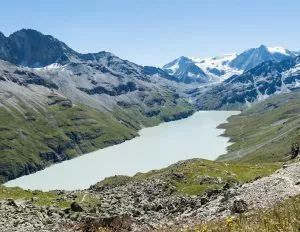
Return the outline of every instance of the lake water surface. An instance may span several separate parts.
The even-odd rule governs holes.
[[[228,117],[240,113],[236,111],[200,111],[185,119],[161,124],[157,126],[140,130],[140,136],[129,141],[84,155],[74,159],[57,164],[36,173],[7,182],[5,186],[19,186],[26,189],[50,190],[59,189],[71,190],[78,189],[84,189],[108,176],[119,175],[133,175],[138,172],[142,172],[165,167],[178,161],[193,158],[201,158],[213,160],[226,152],[226,147],[229,145],[228,138],[222,137],[223,130],[215,128],[220,124],[224,123]]]

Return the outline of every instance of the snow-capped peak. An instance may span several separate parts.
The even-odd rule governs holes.
[[[259,47],[249,49],[239,54],[233,53],[214,57],[206,58],[184,57],[180,57],[164,66],[163,69],[172,75],[182,74],[182,72],[187,68],[187,64],[196,66],[202,70],[206,74],[208,81],[222,81],[232,76],[242,74],[246,70],[248,70],[266,61],[272,60],[279,61],[286,59],[289,57],[294,57],[298,54],[288,50],[282,47],[270,47],[263,45]]]

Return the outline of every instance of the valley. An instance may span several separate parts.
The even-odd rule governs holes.
[[[220,128],[226,128],[225,134],[235,141],[229,148],[229,153],[220,157],[220,161],[212,161],[201,159],[192,159],[176,163],[166,168],[129,176],[112,176],[92,185],[89,189],[72,191],[58,190],[47,192],[1,187],[0,200],[2,207],[12,214],[26,208],[28,213],[23,213],[12,221],[20,231],[34,230],[38,228],[47,230],[80,231],[97,231],[101,228],[111,231],[181,231],[183,226],[192,231],[202,228],[226,230],[227,223],[233,223],[237,229],[249,231],[254,227],[260,229],[270,228],[270,224],[262,222],[259,218],[271,218],[276,221],[276,212],[280,212],[285,218],[278,219],[278,226],[284,229],[297,227],[297,223],[280,224],[289,219],[286,207],[292,204],[300,205],[297,197],[300,193],[298,184],[299,174],[299,162],[286,160],[286,155],[289,151],[288,143],[293,140],[293,132],[288,129],[300,118],[294,103],[298,106],[298,91],[290,93],[272,97],[265,101],[258,103],[252,108],[239,115],[232,116],[227,124],[222,124]],[[235,156],[235,147],[248,146],[263,142],[263,136],[268,141],[274,137],[267,137],[269,130],[278,130],[277,126],[282,127],[279,131],[287,131],[286,138],[289,142],[281,144],[277,141],[269,147],[268,143],[241,157]],[[257,128],[252,128],[245,125],[242,131],[239,124],[245,117],[254,117],[254,120],[268,126],[261,126],[257,123]],[[37,211],[39,216],[30,224],[16,222],[24,220],[30,215],[36,215]],[[251,133],[262,135],[258,142],[247,139],[242,138]],[[277,107],[270,118],[270,107]],[[250,221],[256,217],[259,223],[254,224]],[[277,151],[277,156],[272,156],[273,148]],[[73,207],[74,202],[78,203],[80,208]],[[275,204],[275,211],[268,211]],[[2,218],[2,223],[7,223],[6,219]],[[297,211],[289,212],[293,215]],[[7,200],[9,196],[14,199]],[[242,132],[247,134],[238,134]]]
[[[267,210],[273,206],[280,212],[291,204],[299,204],[299,160],[290,160],[291,143],[299,142],[300,54],[281,47],[260,46],[248,49],[238,54],[223,55],[209,58],[193,58],[182,56],[161,67],[142,66],[105,51],[94,53],[79,53],[58,39],[31,29],[23,29],[6,36],[0,33],[0,180],[0,231],[10,231],[163,231],[190,230],[217,231],[227,231],[229,224],[232,231],[251,231],[251,217],[258,221],[255,228],[268,228],[268,223],[259,220],[259,216],[279,219]],[[278,222],[278,227],[283,231],[300,226],[287,216],[288,223]],[[229,220],[224,228],[222,224],[225,218]]]

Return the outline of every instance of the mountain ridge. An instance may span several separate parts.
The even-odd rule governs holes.
[[[223,81],[232,76],[233,75],[238,75],[266,61],[272,60],[277,61],[282,61],[282,60],[295,57],[298,54],[281,47],[269,47],[265,45],[262,45],[257,48],[251,48],[246,50],[239,54],[234,53],[232,54],[223,55],[210,58],[195,58],[182,56],[163,66],[162,69],[163,69],[171,74],[176,78],[180,80],[184,80],[186,78],[190,78],[187,71],[187,67],[183,65],[180,65],[180,62],[188,63],[197,66],[205,75],[202,76],[202,81],[203,83]]]

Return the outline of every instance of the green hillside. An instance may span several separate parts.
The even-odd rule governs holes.
[[[289,158],[290,147],[293,142],[300,141],[300,91],[295,91],[293,92],[271,97],[264,101],[253,105],[252,107],[246,110],[239,115],[233,116],[229,118],[229,122],[219,126],[227,130],[223,135],[230,137],[233,144],[228,148],[228,152],[226,155],[220,156],[218,160],[223,161],[234,160],[249,163],[282,161],[287,161]]]

